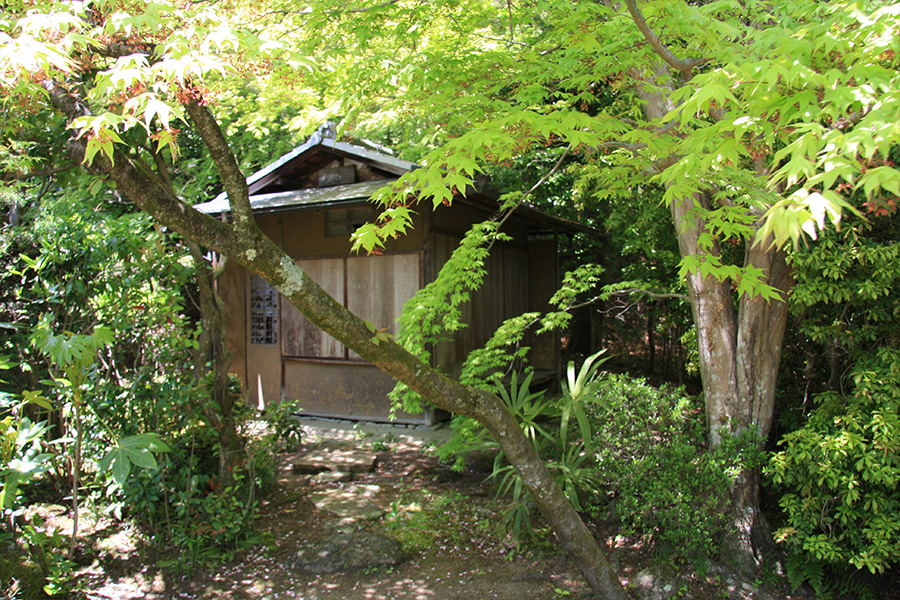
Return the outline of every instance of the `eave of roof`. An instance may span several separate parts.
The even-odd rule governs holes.
[[[528,204],[522,203],[515,209],[514,215],[531,223],[530,229],[541,229],[545,232],[570,233],[584,233],[593,234],[600,233],[596,229],[568,219],[548,214]],[[495,196],[476,192],[455,198],[453,202],[461,202],[483,210],[499,211],[500,206]]]
[[[391,178],[374,180],[323,188],[311,188],[265,194],[253,194],[257,190],[264,189],[277,175],[279,170],[290,167],[290,163],[306,154],[325,150],[372,165],[385,172],[400,176],[418,167],[415,163],[402,160],[378,150],[360,145],[337,141],[326,134],[328,128],[324,126],[312,134],[308,140],[251,175],[247,179],[253,213],[261,213],[306,208],[323,207],[367,201],[379,189],[396,180]],[[566,219],[549,215],[524,204],[516,210],[519,216],[546,230],[558,232],[568,232],[597,233],[594,229]],[[230,207],[226,193],[222,192],[211,201],[195,205],[196,209],[204,213],[218,215],[230,213]],[[492,194],[474,193],[472,198],[462,200],[488,210],[500,208]]]
[[[359,183],[320,188],[312,188],[268,194],[255,195],[250,197],[251,208],[254,213],[271,212],[306,207],[323,207],[369,200],[377,190],[395,181],[394,179],[378,179]],[[205,213],[217,215],[230,212],[230,206],[226,196],[220,195],[211,201],[197,205],[193,208]]]
[[[337,141],[333,138],[325,137],[321,129],[313,133],[308,140],[251,175],[247,179],[247,183],[250,193],[254,193],[258,183],[263,182],[266,178],[302,155],[319,147],[330,150],[350,158],[356,159],[373,165],[384,171],[400,176],[416,168],[416,164],[360,145]],[[227,198],[226,192],[222,192],[210,202],[217,202]]]

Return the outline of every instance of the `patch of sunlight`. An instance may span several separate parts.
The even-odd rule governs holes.
[[[114,582],[108,582],[101,587],[91,591],[91,598],[95,598],[115,600],[130,600],[134,599],[159,600],[170,597],[166,592],[165,581],[164,583],[162,572],[157,572],[151,579],[141,572],[131,576],[124,577]]]
[[[425,579],[419,579],[415,580],[407,578],[395,582],[391,585],[385,588],[378,582],[364,586],[363,597],[367,600],[433,600],[435,596],[434,592],[429,588],[429,582]]]

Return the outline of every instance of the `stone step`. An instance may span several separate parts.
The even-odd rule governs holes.
[[[334,484],[347,482],[352,480],[354,475],[351,473],[344,471],[324,471],[315,475],[310,479],[310,483],[315,484],[320,484],[329,483]]]
[[[379,486],[373,485],[347,485],[340,488],[330,489],[311,493],[308,497],[318,509],[329,512],[343,519],[356,520],[373,520],[382,516],[386,511],[373,503],[370,499],[380,490]]]
[[[352,533],[338,533],[299,552],[286,564],[287,568],[310,574],[345,572],[373,568],[388,567],[396,565],[403,560],[403,551],[400,543],[393,539],[382,534],[366,532],[356,532]]]
[[[338,471],[350,473],[366,473],[374,470],[377,456],[375,452],[351,448],[331,448],[326,447],[313,450],[293,460],[293,471],[299,473],[314,474],[326,471]]]

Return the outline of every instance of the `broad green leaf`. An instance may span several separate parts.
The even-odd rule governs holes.
[[[160,440],[157,434],[139,434],[118,439],[116,446],[109,451],[98,463],[98,469],[102,472],[108,470],[119,485],[123,485],[131,470],[132,465],[142,468],[156,469],[158,465],[152,452],[166,452],[171,449]]]
[[[47,398],[39,391],[27,390],[23,392],[23,401],[37,405],[49,411],[53,411],[53,406],[50,400]]]

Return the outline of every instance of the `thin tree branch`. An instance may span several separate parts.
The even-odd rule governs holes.
[[[184,104],[187,112],[209,151],[218,172],[222,180],[223,187],[227,192],[234,223],[241,230],[253,229],[248,225],[255,223],[251,208],[246,180],[222,131],[209,108],[195,98]]]
[[[555,164],[553,168],[548,172],[537,182],[520,198],[516,204],[505,211],[500,219],[497,230],[501,228],[517,208],[523,204],[527,198],[531,195],[546,181],[559,170],[563,162],[573,148],[570,143]],[[488,246],[486,250],[490,251],[496,239],[495,237]]]
[[[119,58],[136,54],[146,55],[149,61],[155,50],[155,44],[143,44],[139,46],[133,46],[128,44],[118,43],[108,43],[99,47],[93,47],[93,52],[101,56],[109,58]]]
[[[688,302],[690,300],[687,295],[678,293],[661,293],[651,292],[641,288],[633,287],[631,288],[626,288],[608,293],[606,296],[617,296],[634,294],[638,294],[650,297],[656,299],[676,299]]]
[[[689,302],[689,297],[683,294],[673,293],[655,293],[639,288],[629,288],[595,296],[578,304],[574,304],[561,310],[561,312],[570,312],[576,309],[585,307],[613,296],[622,296],[632,294],[637,294],[647,296],[656,299],[675,299]],[[624,311],[620,312],[618,316],[620,316],[636,303],[631,303]]]
[[[617,117],[616,119],[620,122],[638,129],[642,129],[650,132],[656,135],[664,134],[673,129],[675,125],[675,121],[670,121],[660,127],[654,129],[650,129],[644,125],[633,119],[626,117]],[[646,143],[640,146],[645,147]],[[619,144],[623,144],[620,141]]]
[[[76,163],[67,163],[60,166],[37,171],[33,171],[20,174],[4,173],[0,174],[0,180],[5,181],[22,181],[34,178],[42,178],[47,177],[70,170],[78,166]]]
[[[694,68],[709,61],[709,58],[682,59],[677,58],[661,41],[657,35],[650,29],[642,13],[637,5],[637,0],[625,0],[625,3],[632,18],[638,28],[654,50],[667,64],[681,73],[683,82],[688,81]]]
[[[662,173],[664,170],[678,162],[682,157],[681,155],[669,155],[653,162],[652,165],[655,170],[659,173]]]
[[[605,149],[623,149],[628,150],[636,154],[641,150],[647,147],[647,143],[631,144],[623,142],[610,141],[599,144],[596,148]]]

